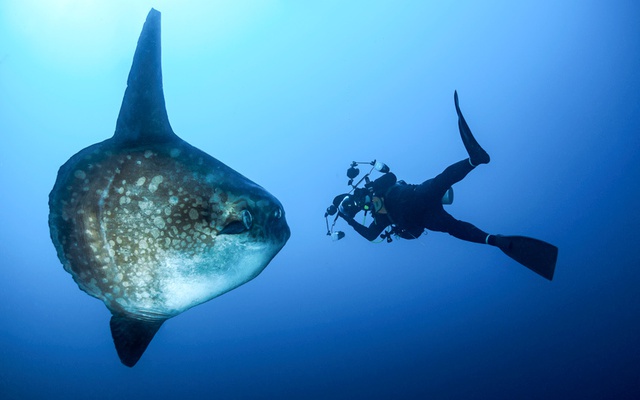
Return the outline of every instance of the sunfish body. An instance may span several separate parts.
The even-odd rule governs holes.
[[[61,262],[82,290],[104,302],[112,314],[111,329],[116,348],[123,364],[133,366],[138,361],[160,326],[165,320],[244,284],[258,275],[284,246],[290,235],[281,203],[261,187],[212,157],[185,142],[174,133],[168,121],[162,87],[160,47],[160,12],[151,9],[138,42],[114,136],[84,149],[69,159],[60,169],[49,199],[50,212],[49,221],[51,236]]]

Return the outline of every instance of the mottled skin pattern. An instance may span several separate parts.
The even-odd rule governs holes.
[[[164,320],[220,295],[256,277],[284,245],[290,234],[281,204],[265,190],[205,153],[177,138],[172,143],[124,148],[111,139],[82,150],[61,167],[56,184],[50,195],[50,226],[53,241],[64,267],[72,276],[82,290],[103,301],[113,314],[129,315],[139,319]],[[233,228],[230,234],[221,233],[226,226]]]

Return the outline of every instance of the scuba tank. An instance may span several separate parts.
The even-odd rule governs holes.
[[[445,205],[451,205],[453,202],[454,196],[453,189],[451,186],[446,192],[442,198],[442,204]]]

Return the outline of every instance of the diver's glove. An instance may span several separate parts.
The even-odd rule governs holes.
[[[346,214],[341,210],[339,210],[338,215],[342,218],[352,227],[355,222],[355,221],[353,217]]]

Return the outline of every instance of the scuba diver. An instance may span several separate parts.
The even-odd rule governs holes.
[[[334,226],[339,215],[343,219],[359,234],[371,242],[379,237],[390,242],[393,235],[406,239],[416,239],[426,230],[445,232],[459,239],[471,242],[491,245],[497,247],[510,257],[547,279],[552,280],[556,264],[558,248],[550,244],[536,239],[520,236],[507,236],[490,234],[467,222],[457,220],[444,210],[443,204],[451,204],[453,200],[452,185],[463,179],[480,164],[489,164],[490,156],[476,141],[460,110],[457,94],[454,90],[454,102],[458,118],[458,125],[462,141],[469,157],[451,165],[438,175],[417,185],[399,181],[386,165],[375,161],[368,163],[374,167],[354,186],[353,181],[360,171],[355,166],[363,163],[353,162],[347,173],[352,190],[348,193],[337,196],[325,214],[325,218],[338,212],[333,223]],[[373,222],[367,227],[354,220],[354,216],[361,211],[372,214]],[[334,232],[327,219],[327,234],[338,240],[345,236],[341,231]],[[384,175],[371,182],[369,174],[375,169]],[[365,180],[364,187],[357,187]]]

